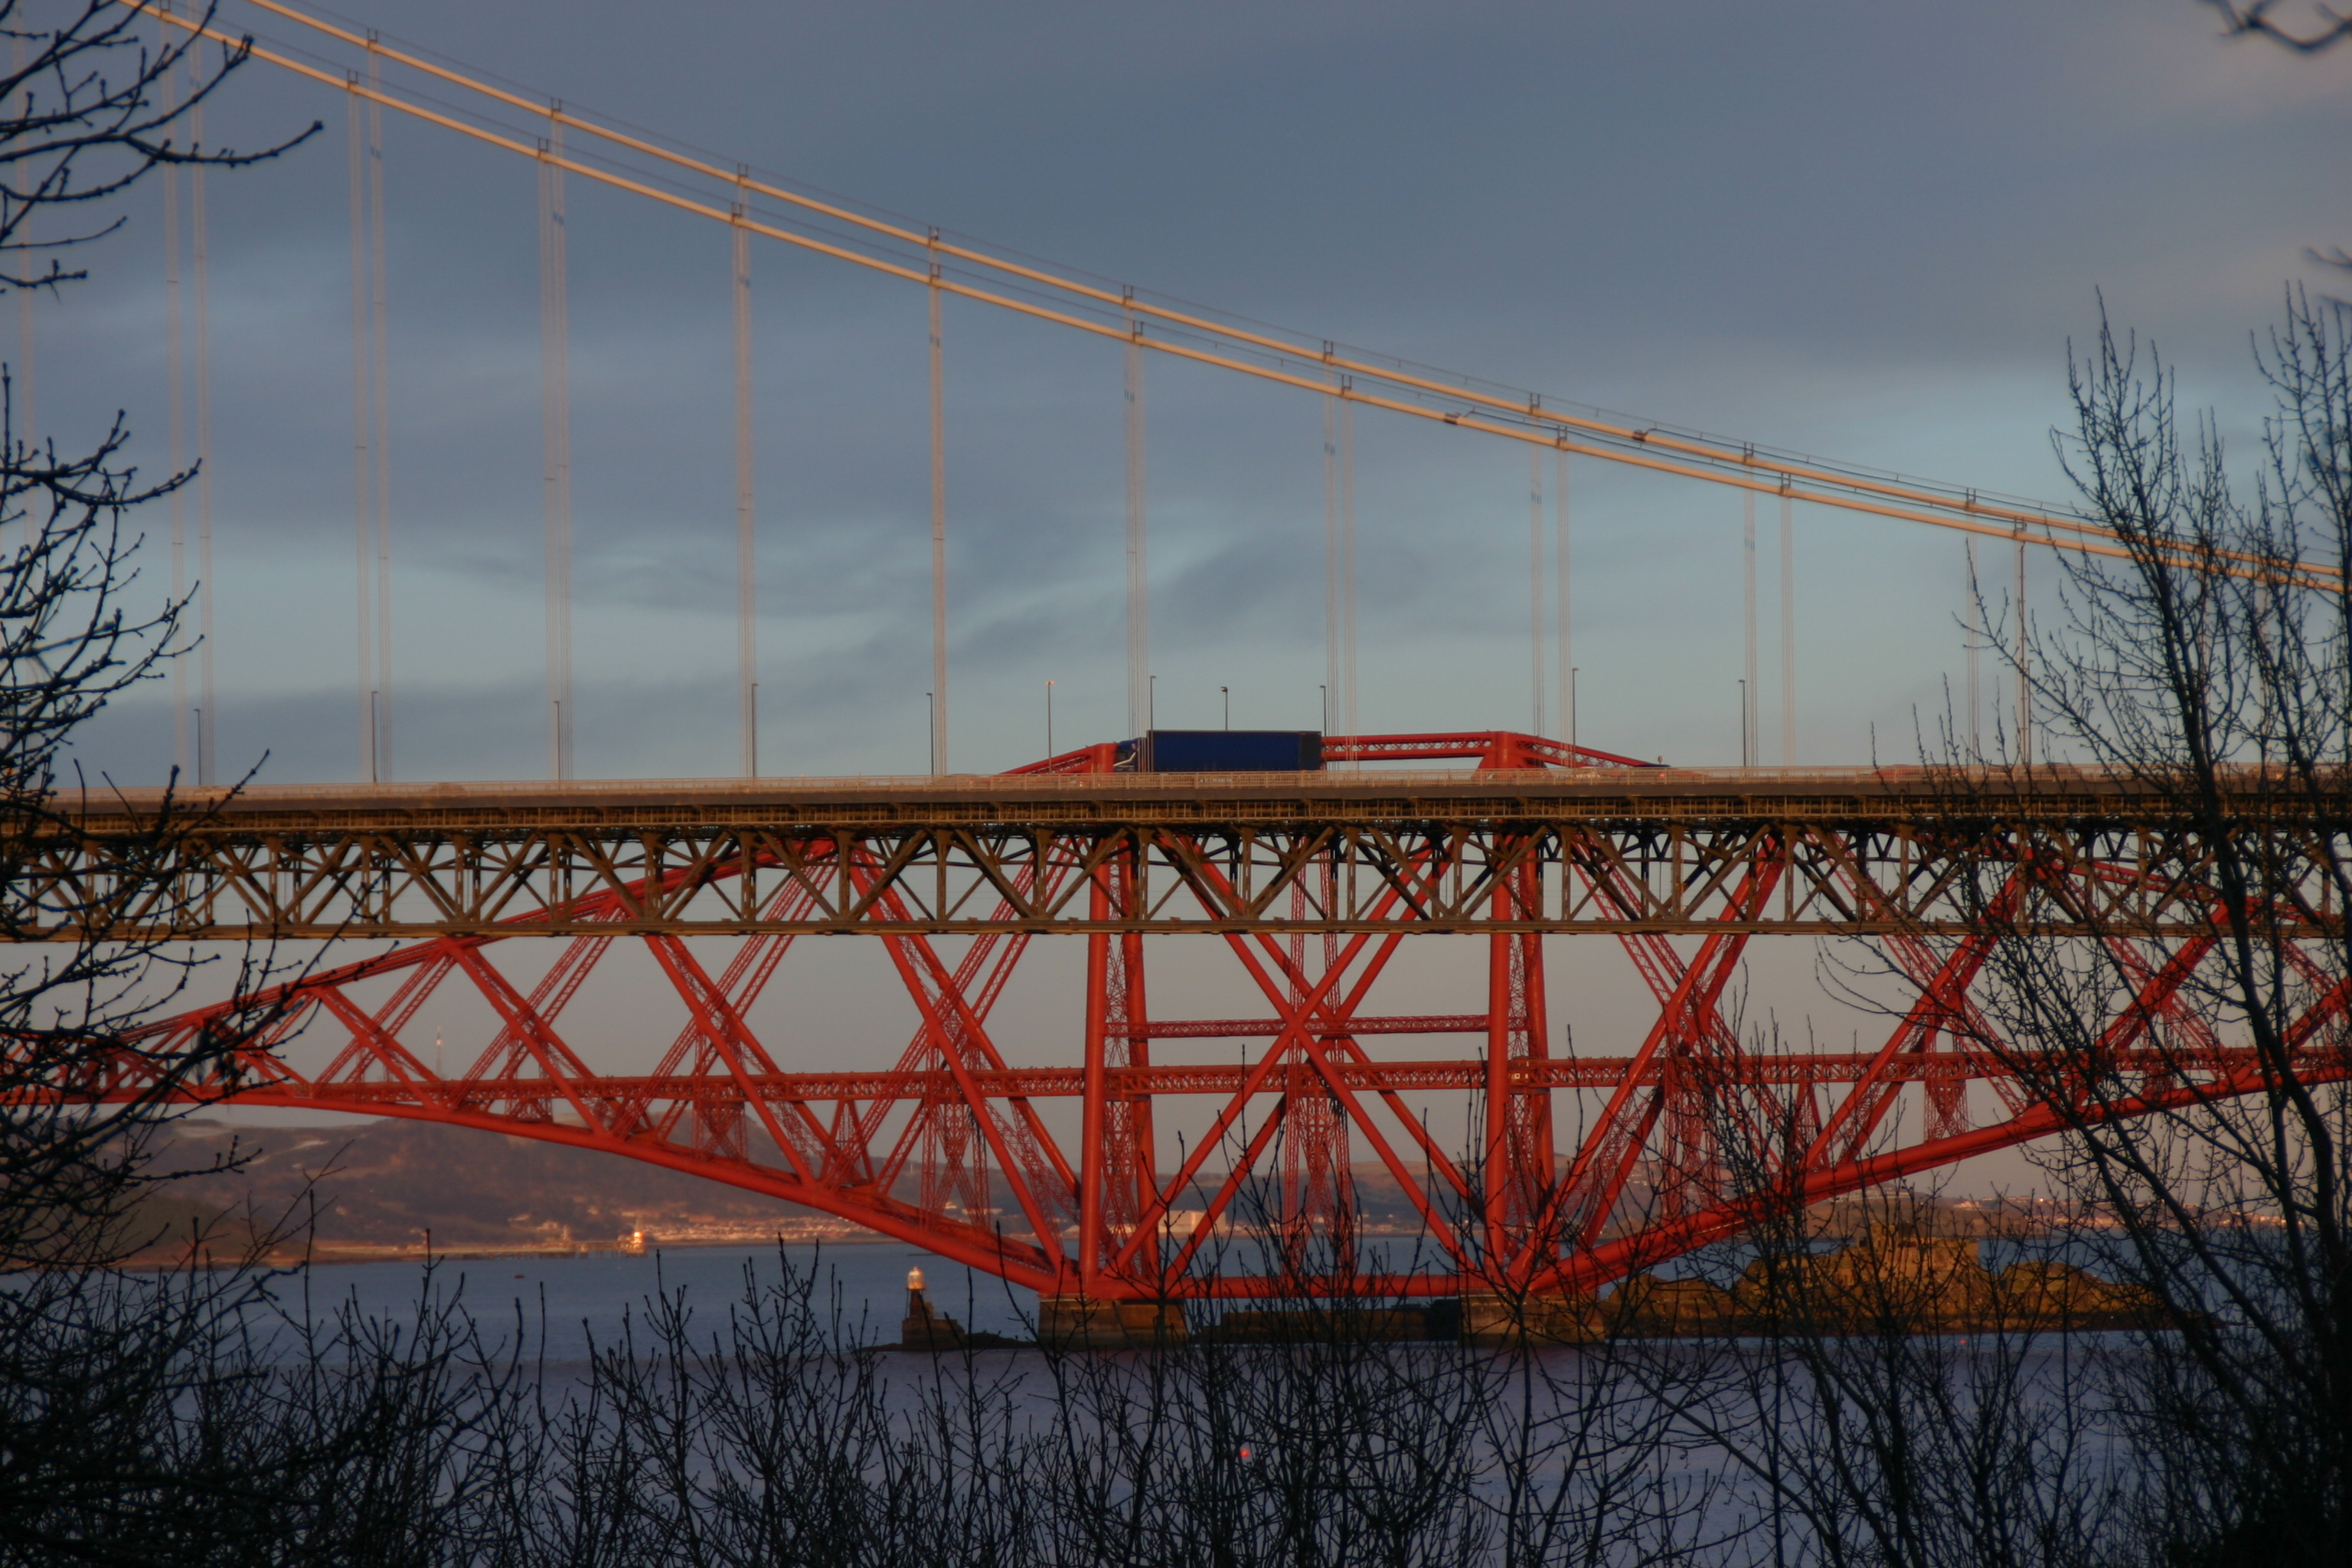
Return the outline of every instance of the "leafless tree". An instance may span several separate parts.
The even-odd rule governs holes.
[[[1723,1084],[1715,1107],[1727,1183],[1751,1215],[1745,1233],[1700,1265],[1726,1315],[1659,1370],[1660,1394],[1738,1476],[1758,1521],[1748,1541],[1764,1562],[1839,1568],[2079,1568],[2137,1559],[2144,1542],[2132,1505],[2140,1489],[2135,1456],[2105,1398],[2104,1349],[2077,1331],[2115,1324],[2084,1310],[2116,1296],[2063,1260],[2064,1239],[2015,1229],[1992,1268],[1928,1195],[1898,1187],[1808,1206],[1799,1179],[1814,1121],[1799,1103],[1816,1090]]]
[[[121,901],[172,899],[171,844],[187,814],[175,801],[155,815],[104,907],[61,899],[42,871],[54,845],[75,831],[65,793],[106,785],[68,774],[71,739],[104,706],[152,678],[185,647],[180,604],[139,584],[136,512],[190,477],[143,479],[124,459],[129,427],[122,415],[84,444],[23,428],[12,384],[0,378],[0,939],[15,956],[0,967],[0,1559],[157,1561],[135,1543],[197,1529],[196,1517],[244,1498],[287,1457],[174,1449],[177,1436],[227,1440],[229,1429],[200,1416],[252,1382],[242,1310],[253,1304],[250,1275],[142,1278],[106,1268],[142,1240],[133,1203],[161,1173],[142,1163],[142,1142],[190,1076],[209,1071],[247,1033],[234,1026],[169,1058],[141,1054],[132,1029],[187,981],[187,962],[153,944],[113,941],[110,923]],[[185,118],[244,62],[241,49],[200,57],[180,43],[143,43],[138,10],[89,0],[34,18],[17,0],[0,0],[0,27],[14,63],[0,82],[0,289],[63,290],[85,275],[64,266],[65,255],[118,226],[109,204],[156,168],[194,163],[230,169],[273,155],[199,149],[184,141]],[[174,107],[162,89],[175,74],[190,89]],[[117,1104],[98,1091],[128,1086]]]
[[[2028,670],[2044,737],[2124,795],[2162,862],[2148,890],[2191,929],[2158,941],[2130,901],[2105,898],[2082,857],[2097,846],[2040,829],[2011,805],[2021,776],[1947,746],[1939,756],[1957,817],[2012,823],[2011,845],[1971,887],[1973,925],[1995,939],[1979,989],[1981,1040],[2064,1128],[2040,1156],[2053,1185],[2113,1227],[2084,1231],[2074,1245],[2162,1302],[2164,1321],[2111,1391],[2149,1468],[2147,1521],[2176,1562],[2337,1562],[2352,1514],[2352,1094],[2346,1089],[2352,953],[2344,919],[2352,881],[2352,310],[2290,289],[2282,323],[2254,345],[2273,398],[2252,483],[2235,483],[2215,420],[2184,417],[2157,353],[2103,325],[2071,376],[2076,421],[2058,445],[2088,512],[2124,544],[2124,563],[2069,557],[2063,609],[2032,628]]]
[[[74,830],[64,804],[63,758],[74,734],[110,702],[153,678],[185,648],[182,603],[139,588],[133,513],[191,479],[177,473],[149,483],[123,460],[129,428],[122,415],[81,453],[19,426],[10,387],[0,402],[0,937],[23,957],[0,968],[0,1097],[11,1106],[0,1151],[0,1269],[70,1254],[90,1262],[126,1240],[116,1221],[138,1176],[137,1132],[155,1121],[182,1082],[211,1069],[241,1036],[231,1032],[141,1065],[146,1091],[104,1109],[75,1097],[97,1074],[120,1074],[131,1026],[173,993],[186,964],[160,945],[110,941],[110,909],[62,902],[38,873],[51,845]],[[0,82],[0,289],[59,289],[86,275],[65,269],[60,253],[112,230],[105,205],[154,169],[188,163],[235,169],[277,154],[283,145],[250,154],[196,148],[176,140],[189,114],[245,62],[240,49],[202,59],[187,45],[142,43],[133,9],[90,0],[41,28],[16,0],[0,0],[0,29],[24,61]],[[158,813],[118,889],[118,900],[169,895],[171,844],[186,814],[175,802]],[[193,83],[177,108],[159,106],[163,82],[175,75]],[[35,218],[61,213],[62,231],[37,237]]]

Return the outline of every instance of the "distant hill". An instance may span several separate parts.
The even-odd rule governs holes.
[[[642,1245],[750,1244],[773,1239],[848,1241],[870,1237],[863,1227],[785,1202],[625,1157],[478,1130],[392,1118],[314,1127],[240,1127],[194,1119],[173,1124],[152,1163],[157,1173],[206,1168],[234,1162],[236,1169],[174,1180],[157,1188],[137,1216],[141,1230],[158,1238],[149,1256],[161,1258],[183,1252],[193,1226],[206,1222],[220,1231],[216,1252],[254,1232],[287,1237],[280,1253],[311,1248],[318,1257],[396,1257],[431,1247],[444,1252],[567,1250]],[[1912,1196],[1898,1201],[1927,1210],[1916,1218],[1932,1234],[1985,1236],[2037,1230],[2053,1216],[2007,1205],[1979,1205]],[[1409,1239],[1422,1230],[1419,1215],[1402,1186],[1382,1167],[1364,1163],[1353,1170],[1366,1239]],[[1883,1217],[1890,1194],[1867,1202],[1848,1198],[1816,1207],[1813,1223],[1829,1235],[1860,1234],[1871,1217]],[[1632,1222],[1647,1208],[1648,1191],[1636,1184],[1621,1212]],[[1013,1228],[1024,1228],[1000,1178],[996,1202]],[[1247,1230],[1265,1218],[1244,1204],[1224,1217]],[[1206,1197],[1197,1191],[1181,1203],[1179,1226]]]
[[[864,1236],[864,1231],[775,1199],[627,1158],[493,1132],[394,1119],[317,1127],[238,1127],[195,1120],[178,1122],[155,1153],[154,1171],[201,1169],[235,1159],[236,1170],[172,1181],[151,1200],[149,1227],[184,1236],[191,1216],[226,1217],[240,1233],[249,1214],[257,1229],[310,1234],[310,1244],[327,1253],[422,1248],[427,1238],[440,1251],[615,1246],[636,1233],[669,1244]]]
[[[674,1246],[791,1239],[857,1240],[872,1232],[792,1204],[625,1157],[488,1131],[395,1118],[311,1127],[242,1127],[192,1118],[173,1124],[155,1152],[154,1171],[199,1170],[234,1162],[235,1170],[191,1175],[159,1187],[141,1213],[142,1230],[158,1235],[157,1257],[183,1251],[193,1222],[207,1221],[233,1235],[282,1233],[325,1257],[384,1256],[422,1250],[428,1236],[435,1250],[462,1252],[611,1247],[640,1234],[645,1242]],[[1370,1233],[1393,1236],[1419,1230],[1418,1216],[1398,1184],[1381,1166],[1365,1164],[1356,1170],[1361,1217]],[[1015,1226],[1020,1212],[999,1178],[996,1203]],[[1257,1216],[1232,1214],[1244,1226]]]

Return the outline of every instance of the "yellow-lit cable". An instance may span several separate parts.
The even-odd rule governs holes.
[[[2128,561],[2134,554],[2116,531],[2063,513],[2023,511],[1773,459],[1748,448],[1712,444],[1528,405],[1228,326],[891,225],[710,164],[582,118],[556,104],[541,104],[322,22],[274,0],[248,3],[404,66],[684,169],[915,247],[1286,359],[1309,358],[1326,370],[1476,405],[1486,413],[1452,413],[1318,376],[1303,375],[1026,301],[785,228],[562,156],[320,68],[138,0],[119,0],[193,34],[251,50],[252,58],[483,142],[643,197],[808,250],[1024,316],[1304,391],[1578,455],[1819,505],[2000,539],[2030,539],[2055,549]],[[2222,574],[2342,593],[2343,580],[2333,569],[2309,562],[2282,563],[2243,552],[2217,552]],[[2215,570],[2205,554],[2176,547],[2157,547],[2160,560],[2195,570]],[[1637,449],[1573,441],[1570,429],[1631,442]],[[1651,456],[1649,447],[1663,447],[1696,462]]]

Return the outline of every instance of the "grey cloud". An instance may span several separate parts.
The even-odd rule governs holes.
[[[2352,235],[2337,151],[2352,138],[2343,60],[2301,62],[2218,44],[2194,5],[787,5],[571,4],[340,0],[352,18],[572,103],[1003,246],[1333,338],[1729,434],[2028,494],[2058,491],[2045,430],[2062,413],[2064,341],[2092,325],[2094,289],[2179,358],[2192,398],[2245,399],[2245,340],[2312,244]],[[541,419],[532,170],[396,119],[388,135],[394,508],[403,754],[422,771],[530,773],[540,766]],[[724,771],[733,766],[731,374],[723,232],[573,181],[570,290],[583,753],[602,772]],[[340,97],[255,68],[215,112],[212,137],[250,144],[320,117],[329,133],[275,165],[211,182],[222,732],[285,778],[344,776],[352,765],[349,238]],[[929,651],[921,293],[763,243],[755,256],[764,710],[793,768],[919,767]],[[948,328],[951,595],[960,756],[1020,761],[1045,679],[1089,732],[1124,726],[1118,351],[950,302]],[[1239,672],[1266,714],[1311,713],[1322,671],[1320,411],[1310,401],[1155,361],[1150,385],[1155,647],[1164,702],[1197,709]],[[1359,426],[1367,723],[1522,723],[1527,710],[1525,457],[1490,443],[1367,416]],[[1720,760],[1738,660],[1736,498],[1580,462],[1574,486],[1587,742]],[[1807,513],[1801,523],[1801,701],[1809,755],[1861,755],[1958,667],[1958,544],[1943,535]],[[86,289],[40,310],[40,407],[63,440],[128,405],[151,472],[163,465],[162,319],[153,202],[142,197]],[[111,765],[157,768],[161,696],[110,716],[88,750]]]

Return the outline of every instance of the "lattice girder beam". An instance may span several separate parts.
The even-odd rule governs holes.
[[[2063,870],[2066,899],[2036,897],[2022,924],[2043,934],[2167,936],[2209,926],[2210,846],[2145,782],[2045,767],[2024,773],[1962,777],[1917,770],[1793,770],[1767,778],[1632,768],[1394,776],[1368,772],[1223,777],[1138,774],[641,786],[332,786],[244,792],[210,813],[173,813],[135,792],[79,809],[43,832],[16,892],[25,910],[53,911],[48,935],[231,940],[484,935],[524,921],[551,935],[610,922],[620,934],[887,933],[1296,931],[1705,931],[1720,928],[1726,901],[1764,857],[1783,865],[1780,897],[1748,918],[1751,929],[1806,934],[1964,934],[1982,900],[1979,874],[2029,859]],[[2233,850],[2279,869],[2273,902],[2292,936],[2342,929],[2326,868],[2352,855],[2346,814],[2255,794],[2232,820]],[[1494,881],[1528,858],[1610,868],[1608,897],[1588,879],[1556,878],[1541,908],[1495,911]],[[1097,920],[1082,889],[1096,868],[1122,858],[1131,866],[1136,897]],[[1377,910],[1401,867],[1435,855],[1444,873],[1383,914]],[[1300,879],[1329,868],[1333,901],[1294,916],[1284,896]],[[789,915],[770,908],[781,887],[806,894]],[[1080,876],[1040,883],[1036,868],[1058,862]]]

